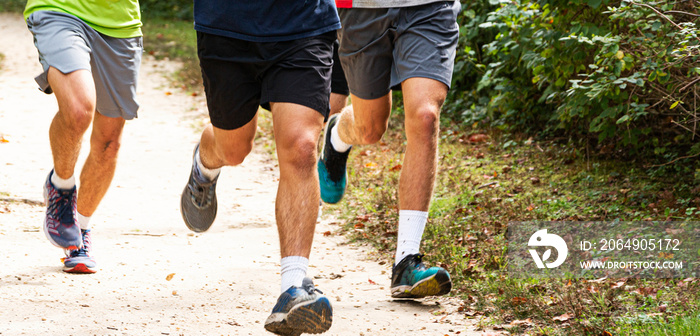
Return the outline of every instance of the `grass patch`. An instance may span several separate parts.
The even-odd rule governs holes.
[[[651,317],[647,315],[641,315],[629,320],[623,320],[617,327],[617,334],[623,335],[656,336],[693,336],[698,334],[698,326],[700,326],[700,312],[696,311],[691,311],[685,316],[678,316],[674,318],[667,319],[656,317]]]
[[[493,133],[481,136],[485,141],[470,142],[469,135],[482,132],[447,129],[443,130],[439,157],[440,167],[422,247],[427,262],[447,268],[454,277],[454,295],[463,298],[465,314],[481,317],[484,324],[501,326],[514,333],[526,332],[535,335],[606,334],[627,334],[632,319],[644,316],[659,317],[647,327],[668,330],[697,322],[697,316],[686,319],[687,313],[700,304],[700,283],[695,279],[611,279],[595,282],[584,279],[527,279],[511,278],[505,273],[506,249],[505,232],[510,221],[545,220],[592,221],[699,220],[700,198],[696,197],[700,186],[693,173],[694,163],[679,167],[645,167],[644,163],[594,160],[569,145],[552,142],[541,142]],[[351,154],[347,197],[340,205],[326,207],[339,211],[344,221],[344,229],[352,238],[372,244],[386,260],[392,260],[395,249],[398,217],[398,183],[405,144],[400,113],[390,121],[390,129],[379,144],[372,146],[358,146]]]
[[[168,58],[182,63],[182,67],[173,74],[173,80],[188,91],[200,91],[202,82],[201,73],[197,57],[196,36],[192,21],[182,20],[154,19],[144,19],[143,31],[144,35],[144,52],[158,59]]]

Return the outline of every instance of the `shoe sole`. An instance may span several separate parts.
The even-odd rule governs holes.
[[[398,286],[392,289],[391,297],[396,298],[422,298],[428,296],[439,296],[448,294],[451,290],[452,284],[449,275],[445,272],[439,272],[434,275],[417,283],[413,286]]]
[[[93,274],[97,272],[98,271],[94,268],[90,268],[86,266],[86,265],[82,263],[79,263],[72,267],[65,267],[63,271],[67,273],[82,274]]]
[[[292,336],[302,335],[302,333],[317,334],[322,333],[328,330],[332,323],[332,311],[330,303],[326,297],[322,297],[311,303],[302,304],[291,309],[289,313],[283,318],[278,321],[266,323],[265,328],[268,331],[279,335]]]
[[[52,237],[48,230],[48,227],[46,215],[45,215],[42,226],[44,234],[51,244],[57,247],[68,250],[76,250],[80,248],[81,246],[70,245],[68,246],[63,246],[57,243]],[[44,185],[43,193],[44,199],[44,204],[47,208],[48,206],[48,191]]]

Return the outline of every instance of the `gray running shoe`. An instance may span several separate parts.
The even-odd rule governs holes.
[[[184,189],[181,198],[181,213],[186,226],[191,230],[195,232],[204,232],[210,228],[215,219],[217,211],[216,184],[218,179],[218,175],[214,180],[204,183],[200,183],[195,176],[196,162],[194,156],[198,152],[199,145],[197,145],[194,151],[192,168],[188,183]]]

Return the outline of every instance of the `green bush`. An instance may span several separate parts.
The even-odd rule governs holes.
[[[180,0],[139,0],[140,4],[142,15],[145,18],[177,19],[184,20],[193,20],[193,0]]]
[[[626,153],[634,153],[646,146],[653,147],[651,155],[663,160],[671,160],[683,154],[700,154],[700,147],[695,140],[696,129],[698,61],[700,57],[699,31],[693,21],[697,18],[698,4],[689,1],[641,2],[598,0],[549,0],[527,1],[491,0],[465,4],[460,19],[461,33],[452,91],[445,108],[445,116],[460,123],[469,124],[480,121],[507,131],[540,132],[588,141],[602,149],[626,149]]]

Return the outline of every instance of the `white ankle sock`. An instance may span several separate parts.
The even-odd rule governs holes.
[[[219,174],[221,170],[221,168],[211,169],[207,168],[202,164],[199,150],[197,150],[197,152],[195,156],[197,167],[202,176],[208,179],[209,181],[213,181]]]
[[[341,153],[347,152],[347,151],[353,146],[344,142],[343,142],[338,133],[337,126],[337,124],[331,128],[331,137],[330,141],[334,150]]]
[[[300,287],[308,269],[309,261],[307,258],[299,256],[289,256],[281,259],[281,289],[283,293],[292,286]]]
[[[78,223],[81,229],[82,230],[86,230],[90,229],[90,221],[91,217],[88,217],[84,216],[78,212],[77,213],[76,215]]]
[[[51,175],[51,176],[50,180],[54,187],[58,189],[67,190],[71,189],[76,185],[74,176],[71,176],[71,177],[67,179],[63,179],[58,176],[54,171]]]
[[[411,210],[399,210],[399,222],[397,242],[397,248],[395,256],[395,261],[394,265],[398,264],[405,256],[419,253],[421,240],[428,217],[428,212]]]

